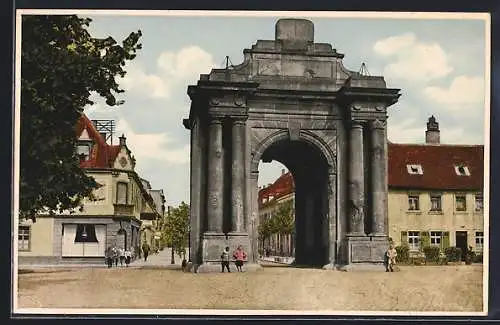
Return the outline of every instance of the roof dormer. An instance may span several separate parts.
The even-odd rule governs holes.
[[[407,169],[407,172],[412,175],[423,175],[423,169],[421,165],[419,164],[408,164],[406,165]]]
[[[458,176],[470,176],[470,172],[467,166],[461,165],[455,165],[454,168],[455,172],[457,175]]]

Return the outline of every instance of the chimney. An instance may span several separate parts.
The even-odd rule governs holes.
[[[285,173],[285,169],[282,169],[281,172],[282,175],[286,174]]]
[[[434,116],[432,115],[428,120],[426,134],[426,143],[429,144],[440,144],[440,135],[439,124],[436,120]]]
[[[126,138],[123,133],[121,137],[119,137],[119,145],[122,146],[126,146]]]

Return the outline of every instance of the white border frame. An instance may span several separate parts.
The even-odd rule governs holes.
[[[448,13],[400,12],[360,12],[350,11],[340,12],[318,11],[303,12],[297,11],[197,11],[175,10],[126,10],[32,9],[17,9],[16,13],[15,34],[15,85],[14,138],[13,198],[13,225],[11,231],[13,237],[12,266],[12,276],[13,296],[11,307],[12,313],[25,314],[113,314],[193,315],[316,315],[407,316],[487,316],[488,304],[489,228],[489,179],[490,163],[489,159],[490,147],[490,102],[491,72],[490,68],[491,38],[491,18],[489,13]],[[64,309],[18,308],[18,297],[17,293],[18,281],[18,270],[17,266],[18,258],[17,245],[19,201],[19,151],[20,117],[20,81],[21,63],[20,59],[21,47],[21,15],[44,14],[58,15],[75,14],[124,16],[124,15],[147,16],[178,16],[247,17],[251,16],[268,17],[292,17],[339,18],[394,19],[427,19],[476,20],[481,19],[485,21],[485,112],[484,143],[484,187],[483,192],[484,218],[484,243],[483,268],[483,312],[399,312],[349,311],[306,311],[264,310],[232,310],[200,309]]]

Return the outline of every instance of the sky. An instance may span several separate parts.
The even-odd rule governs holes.
[[[92,119],[114,119],[116,123],[116,138],[125,133],[128,146],[137,160],[136,170],[140,176],[150,181],[153,189],[163,189],[168,205],[176,206],[182,201],[189,202],[189,153],[190,133],[182,126],[182,119],[188,117],[190,107],[187,86],[196,83],[201,73],[209,73],[212,68],[222,66],[227,55],[235,66],[243,61],[243,49],[250,48],[258,39],[273,40],[277,17],[143,16],[116,16],[108,15],[82,15],[93,19],[89,31],[95,37],[113,36],[120,43],[130,32],[142,30],[142,47],[136,59],[126,66],[127,76],[117,81],[126,91],[117,98],[126,101],[122,106],[110,108],[95,95],[96,104],[85,109],[85,113]],[[346,69],[358,71],[363,61],[371,75],[384,75],[388,87],[401,89],[402,95],[398,103],[389,108],[388,135],[390,141],[400,143],[424,143],[427,119],[433,114],[440,124],[442,143],[457,144],[484,144],[485,116],[485,20],[345,18],[293,17],[310,19],[314,24],[316,43],[329,43],[345,56],[343,62]],[[283,166],[276,162],[260,163],[259,186],[273,182],[280,174]]]

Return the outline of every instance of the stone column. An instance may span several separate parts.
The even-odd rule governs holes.
[[[337,191],[336,187],[337,177],[336,172],[333,168],[329,168],[329,174],[327,187],[328,199],[328,207],[328,239],[329,249],[328,247],[329,255],[329,263],[322,268],[329,269],[333,269],[337,261],[337,240],[338,242],[337,233],[337,212],[336,208],[337,204]]]
[[[364,161],[363,157],[364,153],[363,142],[363,125],[358,121],[351,121],[349,150],[350,154],[349,169],[349,202],[348,206],[349,226],[349,235],[354,236],[366,236],[364,228]]]
[[[208,198],[207,207],[208,227],[207,232],[222,233],[223,229],[223,179],[222,138],[222,120],[218,117],[214,117],[210,119],[209,132],[209,144],[210,142],[208,153]]]
[[[191,126],[191,168],[190,175],[191,191],[190,204],[191,208],[190,219],[190,250],[189,257],[192,262],[196,264],[200,264],[199,256],[200,256],[199,252],[200,232],[202,232],[201,225],[201,217],[200,194],[202,190],[201,180],[202,170],[202,166],[201,162],[202,156],[200,141],[201,139],[199,118],[195,118],[194,122]]]
[[[240,233],[246,231],[245,227],[244,212],[244,206],[243,202],[244,198],[245,178],[244,172],[245,168],[244,154],[245,150],[245,119],[234,119],[232,123],[232,187],[231,191],[232,213],[232,232]]]
[[[371,182],[373,199],[372,200],[372,216],[371,220],[372,230],[371,236],[381,236],[385,235],[387,207],[386,176],[386,165],[387,167],[385,148],[385,122],[378,120],[370,122],[371,134]]]
[[[249,230],[250,236],[251,252],[249,255],[249,261],[254,262],[258,261],[258,247],[257,249],[259,219],[258,212],[258,181],[259,171],[251,171],[250,174],[251,200],[251,214],[249,217],[249,224],[250,228]]]

